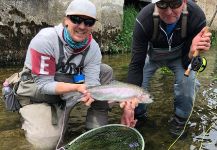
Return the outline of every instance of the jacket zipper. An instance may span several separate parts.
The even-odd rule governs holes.
[[[169,48],[169,53],[171,50],[172,40],[173,34],[173,32],[169,38],[165,30],[160,26],[160,28],[164,33],[166,35]]]

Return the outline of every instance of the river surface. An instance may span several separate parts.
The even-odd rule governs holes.
[[[212,49],[205,56],[208,61],[208,65],[204,72],[198,74],[197,78],[200,80],[201,86],[200,90],[196,96],[196,100],[194,106],[193,111],[188,124],[189,130],[187,138],[175,142],[176,139],[172,138],[168,132],[168,121],[173,113],[173,84],[174,76],[171,74],[165,74],[158,70],[151,80],[150,87],[150,91],[154,98],[154,103],[150,104],[148,110],[149,116],[149,120],[144,128],[139,130],[143,136],[145,141],[145,149],[150,150],[165,150],[169,149],[180,150],[197,150],[201,149],[206,150],[217,150],[217,81],[216,76],[217,54],[217,50]],[[1,94],[0,105],[0,150],[26,150],[35,149],[25,139],[24,132],[19,128],[21,127],[19,114],[15,112],[9,112],[5,111]],[[71,140],[84,132],[84,122],[87,108],[79,103],[72,111],[69,124],[70,126],[67,135],[67,139]],[[104,56],[102,61],[113,67],[116,80],[125,81],[127,72],[128,65],[130,60],[130,54],[121,54],[114,56]],[[116,105],[109,114],[109,123],[119,123],[120,119],[121,109]],[[5,78],[22,68],[1,69],[0,72],[0,83],[2,83]]]

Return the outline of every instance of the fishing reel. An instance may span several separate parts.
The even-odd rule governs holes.
[[[195,58],[194,56],[191,62],[191,68],[193,71],[200,72],[204,71],[207,65],[207,61],[205,57],[197,56]]]

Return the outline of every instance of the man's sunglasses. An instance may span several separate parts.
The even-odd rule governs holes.
[[[79,16],[73,15],[68,15],[67,17],[75,24],[82,24],[80,23],[84,22],[85,26],[91,27],[92,26],[95,24],[96,20],[91,18],[86,19]]]
[[[165,9],[169,7],[172,9],[174,9],[178,8],[182,5],[183,1],[184,0],[174,0],[167,2],[160,0],[162,1],[159,1],[156,3],[157,7],[161,9]]]

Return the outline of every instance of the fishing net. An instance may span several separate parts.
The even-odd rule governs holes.
[[[117,124],[109,124],[111,125],[106,125],[101,127],[90,130],[81,135],[75,139],[65,146],[64,147],[65,150],[143,150],[144,148],[144,140],[140,133],[135,129],[123,125]]]

